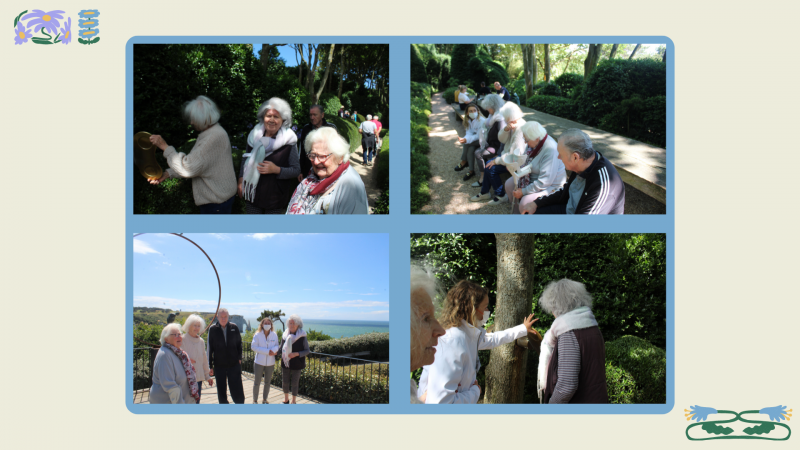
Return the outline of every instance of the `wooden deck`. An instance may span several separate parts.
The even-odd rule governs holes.
[[[201,404],[218,404],[217,389],[216,381],[213,387],[210,387],[207,382],[204,382],[202,387]],[[252,373],[242,372],[242,379],[245,398],[245,404],[252,404],[254,377]],[[280,388],[272,384],[268,398],[269,404],[282,404],[284,400],[284,395],[281,387]],[[133,392],[134,398],[134,404],[149,404],[149,388]],[[297,404],[321,404],[324,403],[302,395],[297,395]],[[262,379],[258,400],[260,405],[263,397],[264,383]],[[231,405],[234,402],[228,391],[228,401]]]

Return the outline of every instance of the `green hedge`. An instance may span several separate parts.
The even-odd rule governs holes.
[[[348,141],[350,145],[350,152],[352,153],[358,150],[361,144],[361,136],[358,131],[359,123],[351,119],[347,119],[341,118],[335,115],[329,117],[326,115],[325,119],[330,122],[336,125],[338,133]],[[361,115],[359,112],[359,119]]]
[[[625,336],[612,342],[606,342],[606,379],[609,398],[609,402],[626,404],[637,403],[666,403],[666,352],[643,339],[632,336]]]
[[[426,84],[411,82],[411,162],[411,171],[410,178],[411,196],[410,201],[412,214],[416,213],[430,200],[430,193],[428,182],[431,175],[429,161],[426,155],[430,152],[428,140],[428,134],[430,130],[428,126],[428,117],[431,113],[431,97],[433,90],[431,86]]]
[[[553,82],[549,83],[545,83],[541,88],[537,90],[536,95],[544,95],[558,97],[562,97],[562,91],[559,85]]]
[[[549,114],[571,120],[577,120],[577,114],[578,108],[575,101],[568,98],[544,95],[534,95],[527,100],[526,105],[527,107]]]
[[[426,67],[421,57],[418,49],[416,44],[411,44],[411,64],[410,71],[411,69],[410,80],[416,82],[427,83],[428,81],[426,70]]]
[[[664,148],[666,144],[666,96],[657,96],[645,99],[637,95],[624,100],[609,113],[601,119],[599,127],[604,130]]]
[[[389,148],[389,135],[382,136],[382,144],[379,156],[376,161],[372,175],[376,186],[381,190],[389,190],[389,179],[390,173],[389,169],[390,165]]]
[[[448,104],[449,103],[455,103],[454,98],[455,100],[455,92],[458,91],[458,86],[449,87],[442,92],[442,98],[446,100]],[[475,91],[468,87],[467,92],[471,97],[475,97]]]
[[[581,96],[578,100],[581,123],[591,126],[598,126],[603,117],[610,113],[624,100],[637,95],[644,99],[652,97],[666,95],[666,63],[647,59],[626,60],[618,59],[602,61],[586,82]]]
[[[299,383],[299,394],[328,403],[349,404],[389,404],[388,364],[364,366],[353,365],[349,366],[344,366],[333,364],[312,358],[307,358],[305,369],[301,371]],[[282,389],[282,368],[281,364],[276,364],[271,383]]]
[[[338,117],[338,112],[342,105],[339,99],[336,94],[332,93],[325,93],[320,97],[319,104],[323,106],[324,112],[326,116],[326,121],[330,117]]]
[[[477,53],[477,44],[455,44],[451,54],[451,66],[450,75],[464,83],[469,83],[472,77],[472,74],[469,65],[471,58],[475,57]]]
[[[563,96],[571,97],[574,89],[578,86],[582,86],[584,83],[584,79],[583,75],[574,73],[565,73],[552,80],[557,84],[561,90]]]
[[[370,351],[370,356],[366,357],[358,357],[363,359],[378,360],[389,359],[389,332],[384,333],[369,333],[346,338],[323,341],[319,341],[309,342],[309,347],[312,352],[334,355],[339,355],[366,351]]]

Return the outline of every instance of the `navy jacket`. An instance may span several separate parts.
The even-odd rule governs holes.
[[[576,177],[580,176],[586,180],[585,187],[574,214],[624,214],[625,194],[624,184],[612,163],[595,150],[595,159],[589,167],[582,173],[572,173],[563,189],[545,197],[534,200],[538,208],[556,204],[568,204],[570,194],[569,189]]]

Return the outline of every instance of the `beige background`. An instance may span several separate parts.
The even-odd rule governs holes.
[[[5,204],[0,278],[5,308],[1,427],[4,444],[54,448],[63,446],[136,448],[172,445],[210,448],[309,447],[435,448],[507,446],[543,448],[563,445],[612,448],[672,448],[685,443],[683,409],[696,404],[739,411],[783,404],[798,410],[798,329],[796,187],[797,121],[796,2],[662,2],[656,3],[579,1],[535,3],[451,2],[435,8],[431,1],[371,2],[372,15],[356,2],[192,2],[140,1],[136,2],[70,1],[26,2],[5,2],[0,15],[6,31],[0,46],[2,73],[3,175],[0,179]],[[124,225],[125,42],[134,35],[268,35],[272,34],[455,35],[667,35],[676,45],[676,261],[676,403],[671,414],[648,416],[293,416],[142,416],[128,413],[120,386],[125,380],[124,343],[125,250]],[[90,47],[73,42],[60,48],[30,44],[13,46],[11,23],[20,11],[34,8],[67,10],[76,31],[79,9],[100,8],[101,43]],[[710,448],[750,448],[763,441],[694,444]]]

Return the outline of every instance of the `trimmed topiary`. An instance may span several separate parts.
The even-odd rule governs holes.
[[[471,78],[471,72],[469,68],[470,59],[477,55],[477,44],[456,44],[453,48],[451,58],[451,69],[450,73],[452,77],[454,77],[463,82],[468,82]]]
[[[584,78],[582,74],[572,73],[565,73],[552,80],[557,84],[561,90],[563,96],[568,97],[572,97],[573,89],[578,86],[582,86],[584,83]]]
[[[610,403],[624,404],[655,403],[666,403],[666,352],[643,339],[632,336],[625,336],[611,342],[606,342],[606,380],[609,399]]]
[[[416,44],[411,44],[411,72],[410,77],[411,81],[426,83],[428,82],[426,71],[426,67],[421,57],[418,49]]]
[[[547,83],[543,86],[537,91],[537,95],[544,95],[558,97],[562,97],[562,91],[560,87],[555,83]]]
[[[319,104],[323,107],[325,115],[327,120],[331,117],[337,116],[338,112],[342,105],[336,94],[330,93],[325,93],[320,97]]]
[[[621,102],[608,114],[601,119],[599,126],[603,130],[622,135],[644,142],[661,147],[666,147],[666,96],[658,96],[643,100],[640,96],[636,95]]]

